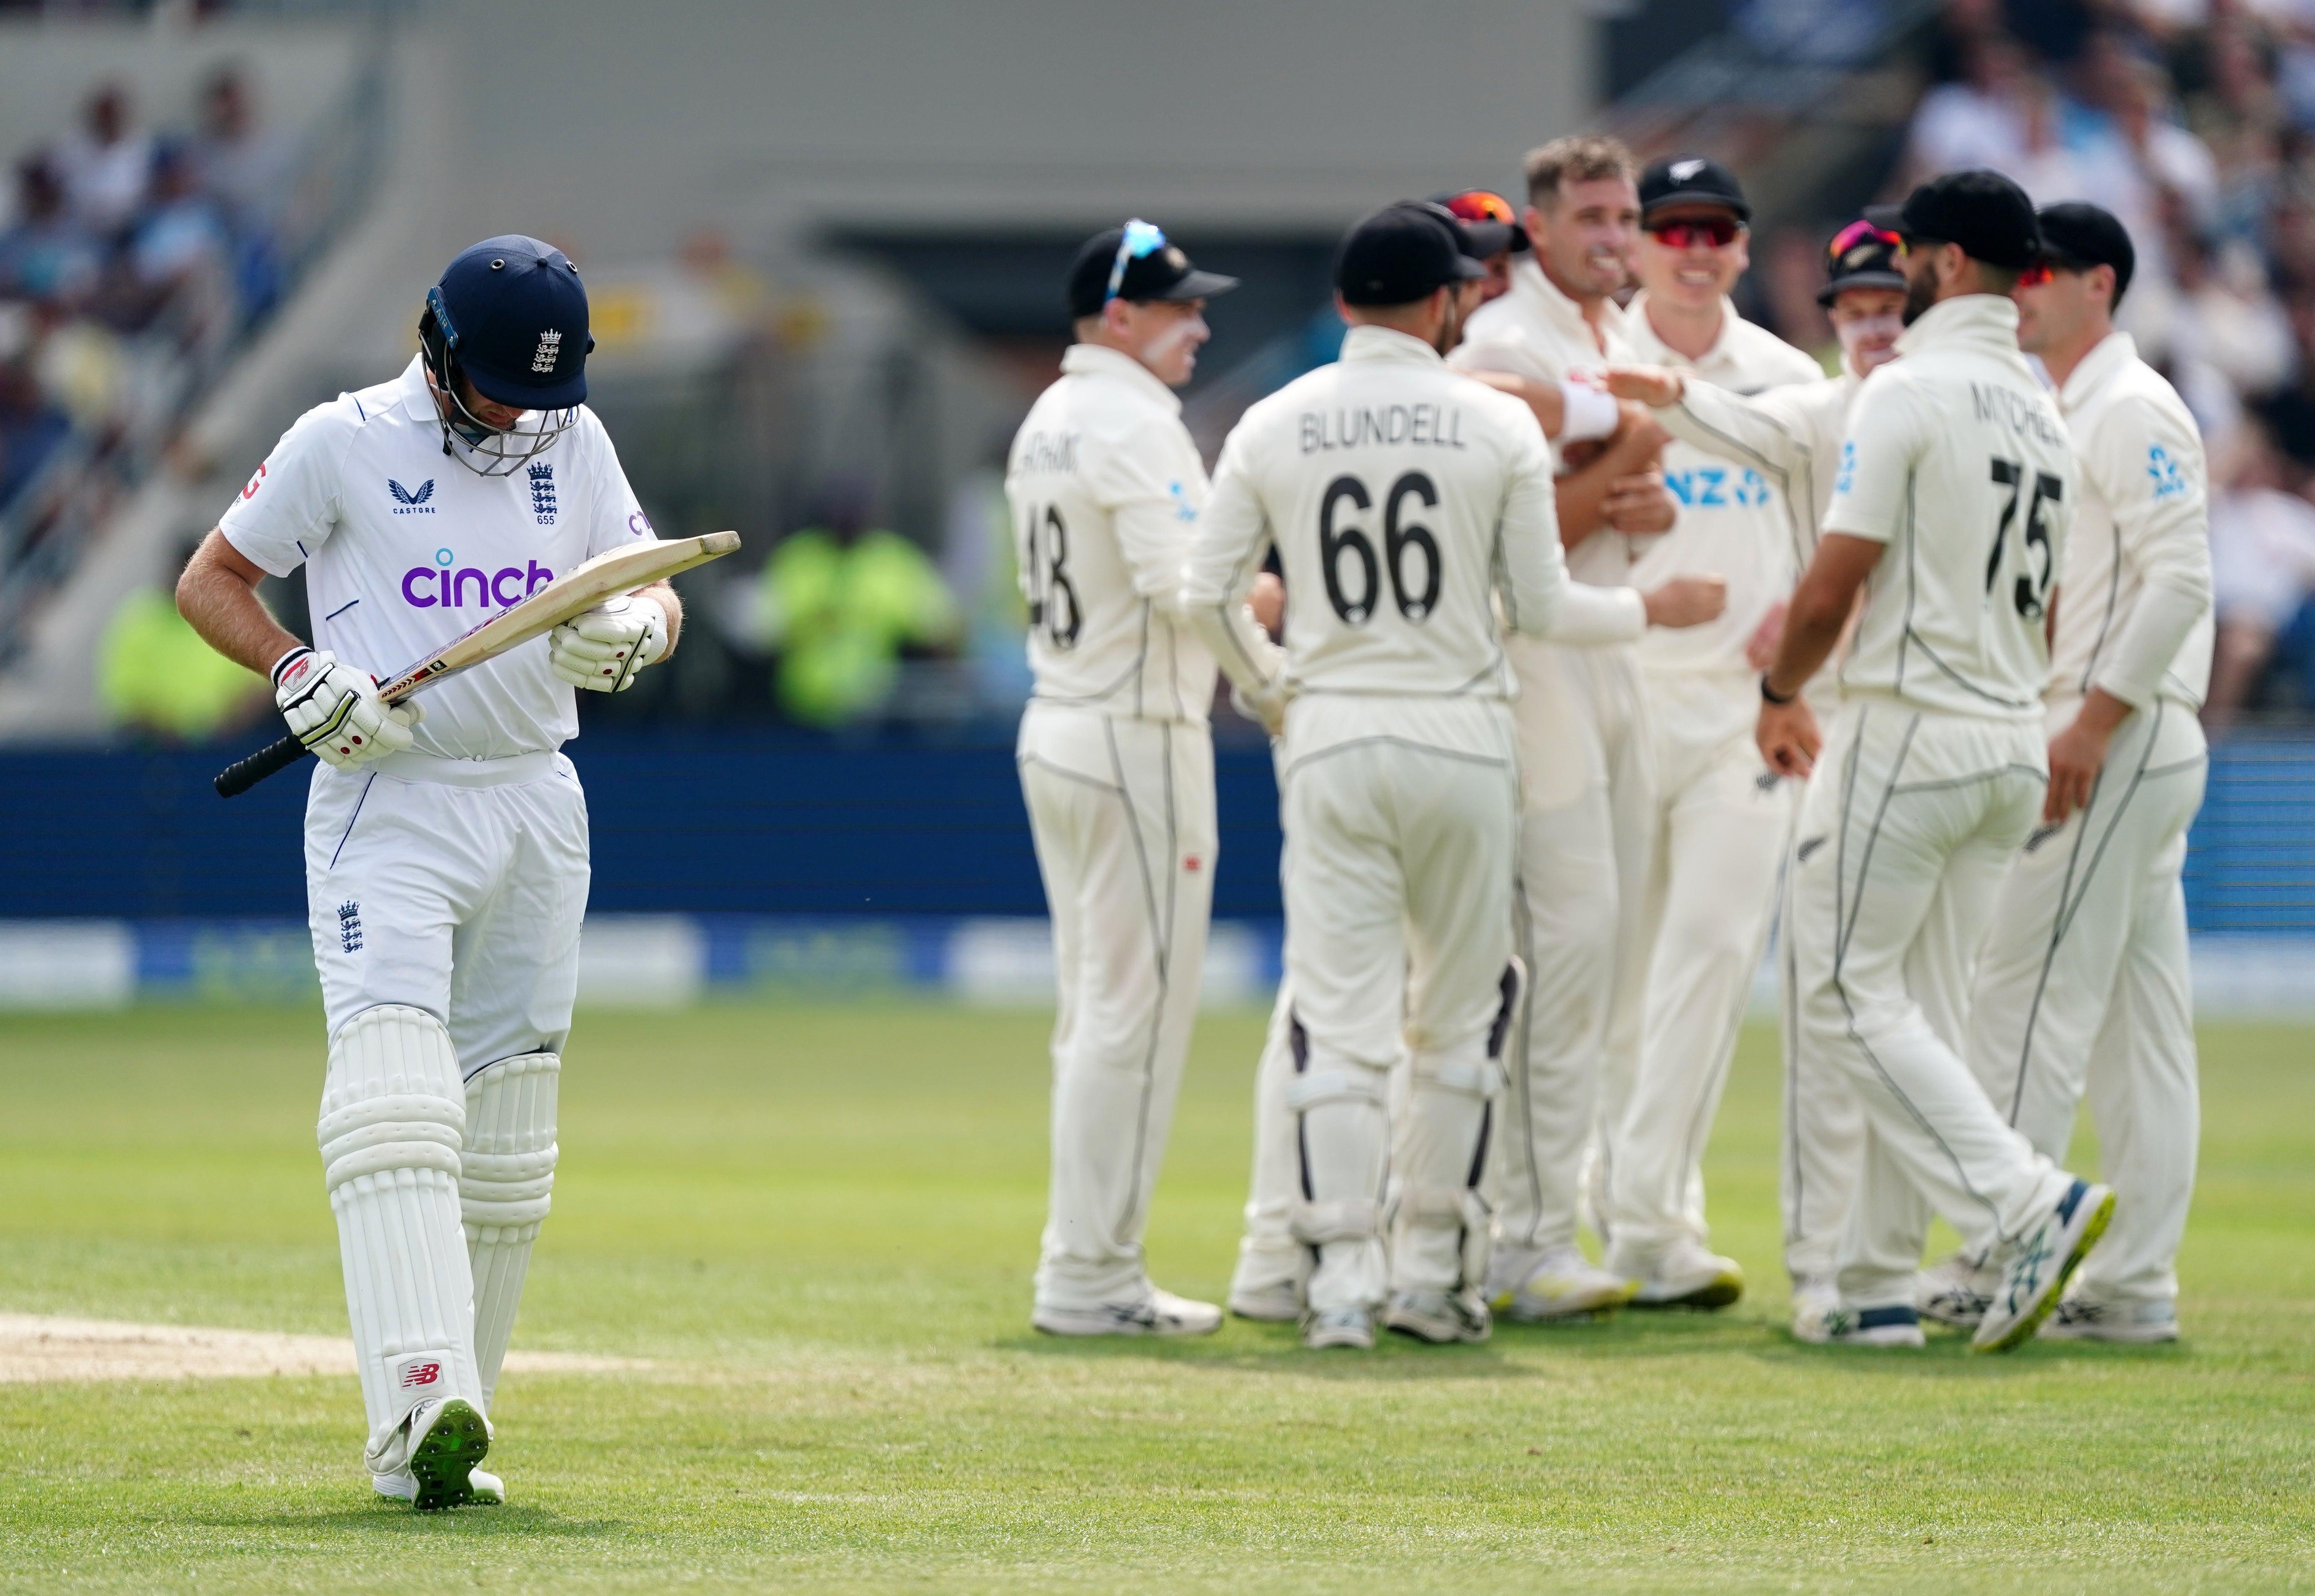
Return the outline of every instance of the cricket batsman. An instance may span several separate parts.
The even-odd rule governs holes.
[[[1080,248],[1066,288],[1077,340],[1014,439],[1007,478],[1036,688],[1020,725],[1016,756],[1053,927],[1059,998],[1055,1031],[1050,1202],[1031,1319],[1037,1330],[1060,1335],[1202,1334],[1220,1327],[1220,1308],[1158,1290],[1147,1275],[1141,1240],[1196,1014],[1219,838],[1209,714],[1217,678],[1213,655],[1175,607],[1208,480],[1175,397],[1207,337],[1205,302],[1237,283],[1199,269],[1152,224],[1137,219],[1097,235]]]
[[[304,830],[310,923],[325,1007],[329,1048],[318,1136],[340,1246],[368,1427],[363,1456],[377,1493],[425,1510],[504,1500],[501,1482],[476,1467],[492,1444],[488,1412],[554,1173],[557,1080],[572,1015],[590,865],[585,798],[560,744],[578,732],[574,688],[614,690],[673,650],[681,607],[664,582],[603,606],[430,690],[426,711],[382,704],[373,678],[427,654],[588,558],[653,536],[599,421],[585,408],[589,306],[576,266],[538,239],[504,235],[461,252],[426,296],[418,354],[398,377],[309,410],[280,440],[196,554],[178,588],[179,609],[213,648],[271,678],[288,727],[316,755]],[[315,637],[309,645],[279,625],[255,596],[257,583],[306,566]]]

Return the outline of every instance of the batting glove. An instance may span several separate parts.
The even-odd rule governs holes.
[[[416,704],[391,708],[382,702],[372,677],[338,661],[333,653],[301,645],[277,661],[271,672],[277,703],[291,732],[309,749],[337,768],[349,770],[412,745],[412,730],[423,715]]]
[[[664,657],[669,647],[666,614],[661,605],[649,598],[620,598],[593,608],[554,628],[549,634],[550,663],[555,676],[582,689],[608,692],[624,690],[632,684],[635,672]]]

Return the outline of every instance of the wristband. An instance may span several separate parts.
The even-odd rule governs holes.
[[[278,688],[282,681],[287,669],[295,662],[303,657],[309,656],[315,652],[312,646],[301,643],[288,651],[273,663],[269,673],[271,683]]]
[[[1770,705],[1782,706],[1791,704],[1798,696],[1797,690],[1792,694],[1778,694],[1770,687],[1769,674],[1764,671],[1760,679],[1760,690],[1762,699]]]
[[[1567,378],[1558,384],[1563,402],[1563,421],[1557,440],[1563,443],[1601,439],[1610,436],[1620,423],[1620,411],[1616,398],[1601,389]]]

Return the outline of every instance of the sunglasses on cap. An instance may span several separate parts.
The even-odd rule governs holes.
[[[1104,305],[1119,297],[1128,266],[1131,261],[1143,258],[1166,246],[1166,237],[1159,227],[1135,217],[1125,224],[1108,279],[1104,301]]]
[[[1712,217],[1701,218],[1682,218],[1644,224],[1645,229],[1666,247],[1676,250],[1698,247],[1725,248],[1736,240],[1743,228],[1732,217]]]
[[[1894,232],[1876,226],[1869,221],[1859,219],[1849,224],[1836,234],[1827,247],[1828,258],[1838,260],[1860,244],[1877,241],[1901,254],[1906,253],[1906,243],[1903,236]]]
[[[2084,273],[2093,269],[2092,265],[2057,255],[2044,255],[2021,271],[2017,281],[2020,288],[2038,287],[2049,283],[2059,271]]]
[[[1459,193],[1444,202],[1448,209],[1462,220],[1514,224],[1519,219],[1516,213],[1504,197],[1489,191],[1475,190]]]

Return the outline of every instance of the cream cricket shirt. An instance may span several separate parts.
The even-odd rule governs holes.
[[[2138,357],[2132,336],[2117,332],[2098,344],[2072,372],[2059,395],[2080,466],[2080,498],[2063,570],[2049,692],[2052,698],[2075,698],[2098,687],[2134,707],[2144,708],[2160,696],[2198,709],[2207,690],[2213,650],[2212,586],[2204,456],[2196,423],[2171,386]]]
[[[2009,298],[1974,293],[1934,304],[1898,341],[1902,359],[1875,370],[1858,391],[1823,528],[1888,545],[1867,582],[1866,603],[1839,676],[1842,696],[1890,697],[1920,709],[1996,720],[2037,720],[2050,667],[2044,621],[2080,497],[2067,427],[2016,345],[2017,310]]]
[[[1022,590],[1031,612],[1028,652],[1040,700],[1095,707],[1131,717],[1205,723],[1216,683],[1214,659],[1205,643],[1171,612],[1209,483],[1197,449],[1181,419],[1179,398],[1137,359],[1103,346],[1078,343],[1062,356],[1062,377],[1042,395],[1015,438],[1007,478]]]
[[[1734,457],[1705,449],[1675,436],[1663,459],[1666,485],[1679,509],[1674,528],[1659,536],[1629,538],[1632,585],[1645,590],[1681,575],[1718,574],[1728,581],[1726,608],[1716,621],[1684,629],[1652,629],[1639,640],[1639,659],[1650,669],[1751,676],[1745,643],[1773,605],[1788,594],[1799,570],[1793,562],[1792,516],[1782,481]],[[1711,349],[1693,363],[1662,341],[1649,323],[1645,293],[1628,309],[1625,329],[1634,356],[1641,362],[1672,368],[1739,395],[1823,382],[1822,369],[1814,359],[1743,317],[1724,299],[1720,335]]]
[[[444,455],[440,423],[418,358],[396,379],[314,408],[287,432],[219,522],[225,537],[243,554],[276,577],[305,565],[315,646],[381,678],[414,663],[590,557],[655,535],[629,487],[606,431],[590,410],[540,457],[508,477],[485,478]],[[545,636],[427,689],[413,747],[438,757],[478,759],[554,749],[578,732],[574,689],[552,675]]]
[[[1756,471],[1778,488],[1787,513],[1786,528],[1796,580],[1814,554],[1820,526],[1831,505],[1836,466],[1853,402],[1863,380],[1845,365],[1840,376],[1741,396],[1704,381],[1686,382],[1681,401],[1653,412],[1677,439]]]
[[[1464,341],[1449,356],[1450,363],[1464,369],[1503,371],[1548,384],[1632,359],[1629,315],[1610,300],[1602,305],[1599,332],[1583,316],[1580,305],[1552,284],[1530,254],[1513,264],[1511,290],[1476,310],[1466,327]],[[1570,574],[1580,581],[1599,586],[1620,586],[1630,582],[1631,553],[1625,536],[1604,528],[1585,537],[1566,554]]]
[[[1531,412],[1521,402],[1459,376],[1424,341],[1385,328],[1353,327],[1337,362],[1309,373],[1251,408],[1227,440],[1193,548],[1183,605],[1217,636],[1274,542],[1290,592],[1283,672],[1291,693],[1505,699],[1514,691],[1490,596],[1500,591],[1504,624],[1530,634],[1549,629],[1570,589],[1557,536],[1550,452]],[[1254,662],[1234,659],[1230,674],[1240,680]]]

